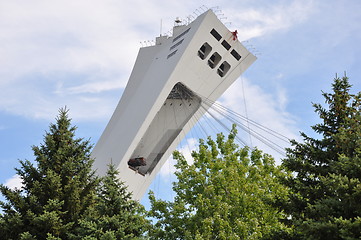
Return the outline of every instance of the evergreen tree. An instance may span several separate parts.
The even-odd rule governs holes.
[[[200,140],[199,151],[191,153],[195,163],[189,165],[180,152],[174,152],[174,157],[177,161],[175,173],[178,181],[174,183],[173,189],[176,195],[173,201],[156,200],[154,194],[150,193],[151,208],[149,216],[157,220],[150,234],[150,239],[259,239],[278,239],[274,234],[290,231],[281,221],[286,216],[274,206],[279,201],[287,199],[287,189],[277,179],[286,173],[276,166],[272,157],[256,149],[250,152],[248,148],[239,148],[234,142],[236,131],[234,127],[227,140],[223,135],[219,134],[216,141],[209,138],[207,142]]]
[[[128,192],[126,186],[118,178],[118,172],[113,165],[110,165],[105,177],[103,177],[98,191],[97,203],[93,211],[91,211],[85,219],[81,221],[81,232],[79,235],[84,237],[81,239],[139,239],[143,237],[145,233],[150,227],[150,222],[145,217],[145,210],[138,202],[131,199],[131,193]]]
[[[292,141],[293,148],[289,149],[287,157],[283,162],[284,166],[295,174],[286,179],[286,183],[291,189],[290,201],[284,207],[291,216],[290,223],[296,225],[294,239],[361,239],[361,154],[361,93],[354,95],[350,93],[351,86],[346,75],[342,78],[335,77],[332,87],[333,93],[323,93],[327,107],[325,108],[318,104],[313,105],[322,122],[313,126],[312,129],[321,136],[320,140],[301,133],[305,142]]]
[[[3,185],[0,185],[0,191],[6,200],[0,203],[3,212],[0,218],[0,231],[1,239],[70,239],[76,231],[79,226],[79,221],[84,213],[94,204],[94,202],[98,180],[91,168],[93,161],[90,157],[90,153],[91,147],[88,141],[79,138],[75,138],[75,133],[76,127],[71,126],[71,121],[68,117],[68,110],[61,109],[56,120],[56,124],[51,124],[49,132],[45,133],[43,145],[32,147],[35,157],[35,165],[28,160],[20,161],[21,167],[15,170],[22,180],[22,188],[13,190]]]

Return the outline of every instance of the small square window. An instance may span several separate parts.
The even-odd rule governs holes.
[[[198,51],[198,56],[203,60],[208,56],[212,49],[212,48],[207,42],[203,44]]]
[[[226,75],[230,68],[231,67],[229,63],[225,61],[219,66],[219,68],[217,70],[218,75],[222,77],[224,77]]]
[[[222,37],[215,29],[214,29],[212,29],[210,33],[211,33],[219,42]]]
[[[223,40],[221,44],[222,44],[222,46],[228,50],[232,47],[231,46],[227,41]]]
[[[231,55],[237,60],[240,60],[241,58],[240,54],[235,50],[234,49],[231,51]]]
[[[215,67],[220,61],[221,60],[221,56],[216,52],[208,59],[208,64],[212,69],[215,68]]]

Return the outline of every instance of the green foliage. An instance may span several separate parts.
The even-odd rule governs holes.
[[[34,165],[29,161],[20,161],[22,167],[16,170],[22,181],[21,189],[10,189],[4,185],[0,185],[0,190],[7,200],[0,203],[3,212],[0,216],[0,239],[21,239],[25,240],[42,239],[52,240],[69,239],[101,239],[105,240],[118,239],[132,239],[141,238],[150,227],[150,223],[146,220],[144,208],[137,202],[132,200],[123,182],[119,181],[117,177],[118,173],[113,165],[110,166],[106,176],[100,179],[94,175],[94,171],[91,169],[93,161],[90,157],[91,146],[88,141],[81,139],[75,139],[75,133],[76,127],[71,126],[71,120],[67,117],[68,110],[61,109],[55,124],[50,124],[50,131],[45,133],[43,145],[33,147],[36,165]]]
[[[21,162],[21,167],[15,170],[22,180],[22,188],[13,190],[4,185],[0,185],[0,190],[6,201],[0,203],[3,213],[1,216],[0,225],[2,239],[68,239],[69,235],[79,227],[79,220],[82,216],[94,203],[98,180],[91,169],[92,161],[90,157],[90,151],[91,147],[88,141],[81,139],[76,139],[74,134],[76,127],[71,126],[71,121],[67,115],[68,110],[61,109],[55,124],[50,124],[50,130],[44,135],[44,143],[39,146],[33,146],[36,165],[27,160]]]
[[[192,152],[194,163],[189,165],[180,152],[174,152],[174,157],[177,161],[176,168],[176,174],[178,181],[174,183],[173,189],[176,194],[174,201],[155,200],[154,194],[150,193],[151,209],[148,215],[157,220],[150,234],[150,239],[272,239],[275,233],[280,233],[289,231],[280,220],[285,218],[284,214],[274,207],[278,201],[284,201],[287,197],[287,188],[278,182],[278,177],[287,174],[276,166],[273,159],[269,155],[263,154],[258,149],[250,152],[248,148],[239,148],[234,142],[236,131],[234,127],[227,140],[223,135],[219,134],[216,141],[209,138],[207,142],[200,140],[199,152]]]
[[[311,127],[315,132],[321,135],[321,139],[315,139],[301,132],[304,142],[300,143],[292,140],[293,148],[288,150],[288,156],[282,163],[286,168],[294,173],[287,178],[285,182],[291,189],[290,202],[285,204],[285,209],[292,217],[290,224],[294,224],[296,228],[294,238],[307,239],[359,239],[361,235],[360,221],[361,211],[361,151],[361,93],[354,95],[349,93],[351,87],[346,76],[341,79],[336,77],[333,84],[333,93],[323,93],[327,105],[327,109],[318,104],[314,104],[315,111],[323,121]]]
[[[113,165],[110,165],[108,170],[106,176],[102,178],[101,184],[98,189],[97,203],[93,211],[89,212],[87,217],[81,221],[81,231],[78,235],[84,237],[81,239],[130,239],[141,238],[150,227],[149,221],[145,217],[145,210],[138,202],[131,199],[131,194],[127,192],[126,186],[117,178],[118,172]]]

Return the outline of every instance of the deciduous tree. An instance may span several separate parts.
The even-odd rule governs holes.
[[[199,151],[191,153],[195,163],[189,164],[181,153],[175,152],[174,157],[177,161],[175,173],[178,181],[174,183],[173,189],[176,195],[173,201],[156,200],[152,193],[150,194],[151,208],[149,215],[156,220],[154,229],[150,233],[151,239],[273,239],[275,233],[286,232],[290,230],[281,222],[286,216],[274,206],[277,202],[286,198],[288,190],[278,181],[278,177],[287,174],[276,166],[273,158],[256,149],[251,151],[247,147],[239,148],[234,142],[236,131],[234,127],[227,139],[220,133],[215,141],[208,137],[208,142],[200,141]]]

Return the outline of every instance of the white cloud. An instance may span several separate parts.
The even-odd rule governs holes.
[[[50,2],[38,1],[24,2],[12,1],[1,4],[2,12],[0,16],[0,25],[2,30],[0,34],[0,43],[1,47],[0,62],[2,66],[0,70],[0,85],[5,93],[1,97],[0,109],[6,110],[12,113],[33,117],[43,117],[52,119],[54,110],[48,111],[49,109],[56,108],[58,104],[65,105],[68,101],[78,105],[87,106],[86,102],[78,101],[83,93],[99,93],[111,90],[119,90],[125,86],[140,43],[137,40],[141,31],[135,31],[121,12],[122,8],[119,1],[96,1],[91,4],[87,1],[54,1]],[[95,115],[83,116],[87,118]],[[105,102],[101,101],[99,105]],[[111,112],[106,114],[107,117]]]
[[[117,89],[124,88],[125,86],[124,82],[117,80],[112,81],[96,82],[86,83],[82,85],[71,87],[67,89],[62,90],[71,94],[90,93],[95,93]]]
[[[3,93],[0,97],[0,110],[19,115],[35,118],[53,119],[59,107],[66,105],[78,115],[73,118],[81,119],[106,118],[110,116],[129,77],[141,41],[153,39],[158,35],[161,19],[163,33],[171,29],[174,18],[178,16],[183,18],[190,14],[200,5],[191,1],[182,2],[172,1],[151,1],[131,0],[120,1],[116,0],[90,1],[83,0],[75,1],[44,1],[38,0],[28,1],[14,0],[1,2],[0,27],[0,66],[0,86]],[[270,8],[258,10],[249,7],[245,7],[237,1],[238,7],[224,10],[232,22],[238,22],[244,38],[256,37],[289,27],[305,18],[310,8],[310,2],[303,4],[298,1],[294,1],[289,6],[278,4]],[[214,5],[215,1],[209,1],[210,6]]]
[[[239,38],[242,40],[247,40],[251,38],[259,37],[264,35],[271,34],[277,31],[290,28],[290,27],[303,21],[314,11],[312,0],[303,1],[297,0],[274,4],[270,5],[266,3],[264,7],[250,8],[232,8],[224,10],[232,17],[232,19],[235,24],[231,27],[239,29]]]
[[[8,187],[13,190],[17,188],[18,189],[20,189],[22,186],[22,181],[19,175],[15,175],[13,176],[9,179],[6,180],[4,185]]]

